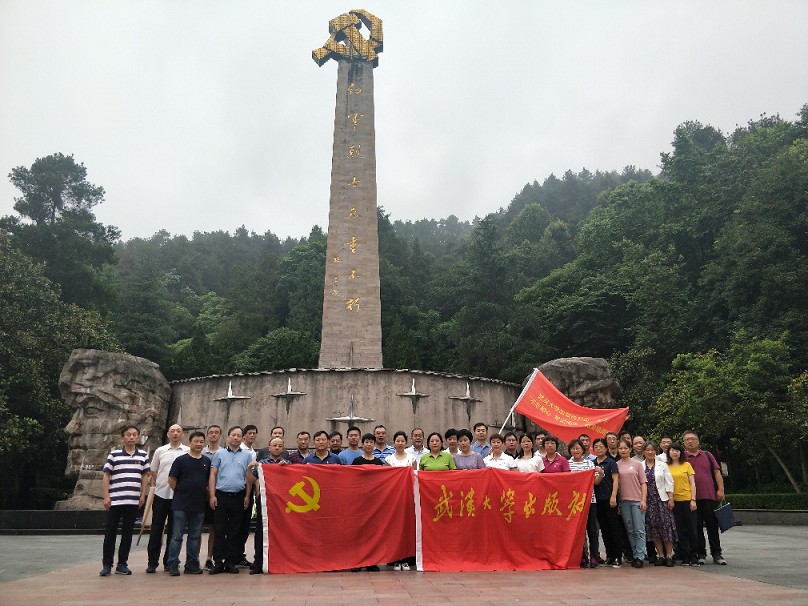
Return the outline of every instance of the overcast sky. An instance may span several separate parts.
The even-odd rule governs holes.
[[[95,209],[100,222],[117,226],[125,239],[150,236],[161,228],[175,234],[245,227],[259,233],[270,230],[280,237],[307,235],[314,224],[327,225],[337,64],[331,61],[318,69],[310,54],[328,39],[328,20],[353,8],[364,8],[384,21],[384,49],[375,73],[378,200],[394,220],[482,216],[506,205],[526,183],[568,170],[620,170],[628,164],[658,172],[659,154],[669,150],[674,128],[685,120],[700,120],[727,132],[764,112],[792,120],[808,98],[808,3],[802,0],[634,2],[465,0],[461,2],[369,1],[356,5],[312,0],[282,3],[266,0],[86,0],[0,0],[0,215],[13,213],[13,197],[19,194],[5,176],[13,168],[57,152],[73,155],[88,168],[88,180],[106,189],[106,201]]]

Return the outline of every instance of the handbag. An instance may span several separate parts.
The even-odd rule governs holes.
[[[736,525],[732,508],[730,503],[722,500],[720,505],[714,512],[716,518],[720,529],[722,533]]]

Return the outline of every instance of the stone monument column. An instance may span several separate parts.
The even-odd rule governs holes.
[[[380,284],[379,274],[373,72],[378,63],[378,54],[382,49],[382,22],[365,10],[354,10],[329,21],[330,37],[323,46],[312,53],[315,61],[320,66],[332,58],[338,63],[338,71],[331,180],[329,220],[319,368],[382,368]],[[359,32],[363,24],[369,29],[368,39]]]

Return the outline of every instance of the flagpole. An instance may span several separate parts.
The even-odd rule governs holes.
[[[522,391],[507,415],[500,431],[502,433],[509,419],[513,414],[516,407],[521,400],[531,383],[536,374],[539,372],[538,368],[534,368],[534,369],[527,381]]]
[[[507,425],[508,421],[513,415],[514,410],[516,406],[516,402],[510,410],[504,421],[499,433],[502,434],[506,425]]]

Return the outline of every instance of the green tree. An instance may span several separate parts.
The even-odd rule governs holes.
[[[112,304],[112,296],[100,274],[105,264],[115,264],[113,244],[120,236],[117,228],[98,223],[91,209],[103,201],[104,189],[87,181],[87,171],[83,164],[76,163],[73,157],[58,153],[36,160],[29,169],[22,166],[14,168],[9,175],[12,184],[23,194],[15,200],[14,208],[20,216],[7,216],[0,219],[0,230],[12,235],[13,243],[32,258],[45,263],[45,275],[60,285],[63,300],[103,312],[108,311]]]
[[[63,485],[63,464],[66,454],[66,437],[63,430],[72,413],[60,400],[57,384],[62,367],[73,348],[84,347],[120,351],[120,347],[97,313],[61,301],[58,287],[45,276],[43,266],[34,262],[15,248],[7,236],[0,235],[0,462],[5,471],[1,507],[14,508],[27,503],[30,488]]]
[[[792,383],[790,362],[791,354],[784,334],[776,339],[752,337],[742,331],[734,336],[731,347],[724,353],[713,350],[703,353],[680,354],[673,362],[671,381],[661,395],[657,407],[658,418],[664,422],[666,431],[693,429],[714,440],[728,442],[752,461],[761,459],[761,446],[777,462],[796,492],[803,492],[787,464],[800,458],[797,452],[800,433],[794,422],[792,400],[789,395],[789,387]]]
[[[177,280],[177,274],[161,272],[154,255],[146,253],[137,258],[122,260],[120,303],[112,319],[112,327],[126,351],[134,355],[146,358],[166,368],[170,367],[171,350],[168,346],[176,340],[176,332],[173,321],[175,305],[170,294],[171,289]]]
[[[272,331],[252,344],[242,353],[234,357],[232,365],[235,372],[253,372],[275,370],[290,368],[313,368],[317,366],[317,359],[319,352],[319,339],[310,334],[282,327]]]

